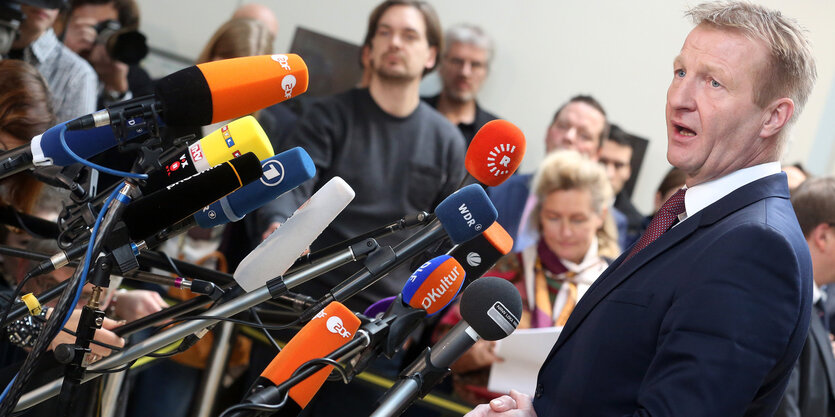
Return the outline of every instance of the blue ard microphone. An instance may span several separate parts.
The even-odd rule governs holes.
[[[300,147],[296,147],[264,160],[261,163],[263,173],[260,179],[247,185],[196,213],[194,217],[198,225],[205,228],[209,228],[239,220],[249,213],[291,190],[297,187],[315,175],[315,165],[306,151]]]

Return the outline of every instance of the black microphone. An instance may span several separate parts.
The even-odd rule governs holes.
[[[141,198],[128,205],[122,218],[127,226],[132,240],[139,241],[151,236],[157,232],[182,220],[243,186],[260,178],[262,173],[260,162],[255,154],[250,152],[241,156],[177,182]]]
[[[505,279],[494,277],[485,277],[473,282],[461,296],[460,309],[463,320],[456,325],[440,340],[432,347],[425,350],[422,355],[418,358],[402,372],[398,381],[383,397],[380,405],[375,412],[371,414],[372,417],[399,416],[419,397],[423,397],[450,372],[449,366],[470,348],[481,338],[488,340],[499,340],[511,334],[518,325],[522,310],[521,296],[515,286]]]

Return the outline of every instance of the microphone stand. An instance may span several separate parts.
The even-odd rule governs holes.
[[[367,253],[378,250],[379,246],[373,240],[361,245],[355,245],[342,253],[322,261],[304,270],[285,276],[275,278],[262,287],[209,309],[205,315],[216,317],[229,317],[262,303],[285,294],[287,290],[356,259],[353,247]],[[220,320],[215,318],[192,320],[158,333],[119,352],[115,353],[88,367],[89,371],[98,371],[110,369],[130,362],[155,351],[176,341],[215,324]],[[56,395],[59,391],[63,380],[59,378],[22,396],[16,406],[15,411],[22,411]],[[101,376],[99,372],[88,372],[82,377],[81,384]]]

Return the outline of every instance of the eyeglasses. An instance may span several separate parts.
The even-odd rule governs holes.
[[[487,63],[482,61],[467,60],[459,58],[452,57],[448,57],[444,59],[449,65],[458,68],[463,68],[466,64],[470,65],[471,70],[476,71],[483,70],[487,68]]]

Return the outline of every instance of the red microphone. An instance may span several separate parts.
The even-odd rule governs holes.
[[[476,134],[471,142],[466,154],[465,167],[469,174],[481,183],[490,186],[496,186],[502,183],[514,173],[523,160],[526,149],[526,140],[521,130],[513,124],[505,120],[498,119],[486,123]]]

